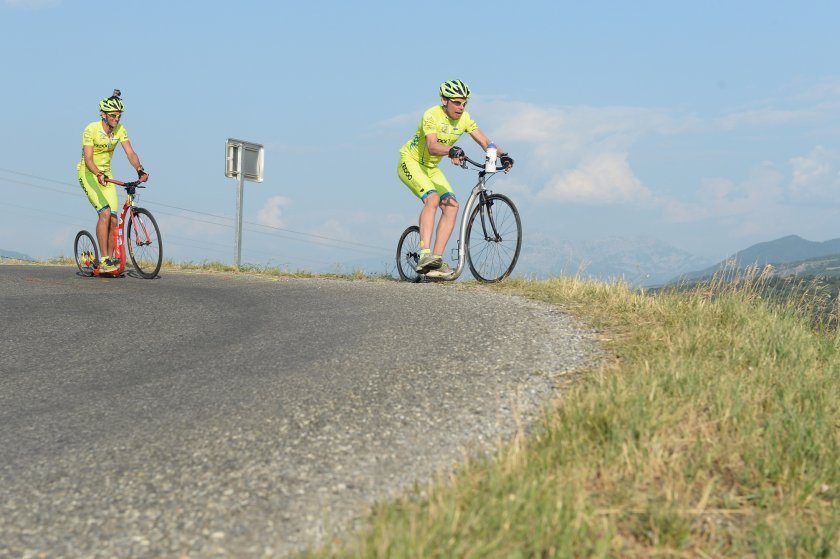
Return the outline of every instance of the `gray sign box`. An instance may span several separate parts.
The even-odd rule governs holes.
[[[243,178],[250,181],[259,182],[263,182],[264,158],[264,146],[259,144],[233,139],[228,139],[226,143],[226,158],[225,176],[229,178]]]

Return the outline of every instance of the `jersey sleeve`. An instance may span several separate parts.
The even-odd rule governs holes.
[[[465,111],[460,120],[463,124],[464,133],[465,132],[470,134],[479,128],[477,124],[466,111]],[[466,123],[464,121],[466,116]]]
[[[435,134],[439,134],[439,119],[435,118],[434,110],[430,109],[424,113],[421,125],[421,128],[424,136],[434,133]]]
[[[82,146],[94,146],[94,139],[93,132],[90,126],[88,126],[83,130],[82,139]]]

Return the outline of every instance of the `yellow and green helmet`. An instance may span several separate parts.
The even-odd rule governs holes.
[[[453,98],[462,98],[466,99],[469,98],[471,93],[469,88],[462,80],[448,80],[450,81],[443,82],[440,87],[440,96],[450,99]]]
[[[120,98],[121,92],[116,88],[111,96],[100,101],[99,106],[100,111],[105,112],[120,112],[124,111],[124,104]]]

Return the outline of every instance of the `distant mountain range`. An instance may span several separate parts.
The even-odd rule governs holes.
[[[648,286],[661,285],[674,277],[711,264],[711,260],[699,257],[663,242],[642,237],[622,238],[614,237],[602,239],[576,242],[559,239],[545,234],[535,233],[524,238],[522,252],[514,274],[541,278],[576,275],[607,281],[619,279],[633,286]]]
[[[840,275],[840,238],[821,242],[810,241],[795,235],[791,235],[771,241],[755,244],[710,267],[686,274],[677,274],[671,281],[683,280],[694,281],[712,276],[721,271],[732,272],[752,266],[764,267],[769,264],[775,266],[774,275]]]
[[[753,245],[716,264],[708,259],[701,258],[660,241],[640,237],[628,238],[610,238],[592,241],[572,242],[540,234],[531,234],[525,240],[515,275],[541,278],[577,275],[607,281],[620,279],[634,286],[655,287],[678,281],[694,281],[709,277],[723,270],[729,273],[752,266],[763,267],[771,263],[774,268],[773,274],[780,276],[793,275],[808,276],[819,275],[840,277],[840,238],[822,242],[810,241],[795,235]]]
[[[33,258],[25,254],[13,251],[6,250],[0,249],[0,258],[4,258],[22,260],[33,260]]]

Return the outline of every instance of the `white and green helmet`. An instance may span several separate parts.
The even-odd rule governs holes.
[[[466,99],[469,98],[471,93],[469,88],[462,80],[448,80],[450,81],[443,82],[440,87],[440,96],[450,99],[453,98],[462,98]]]

